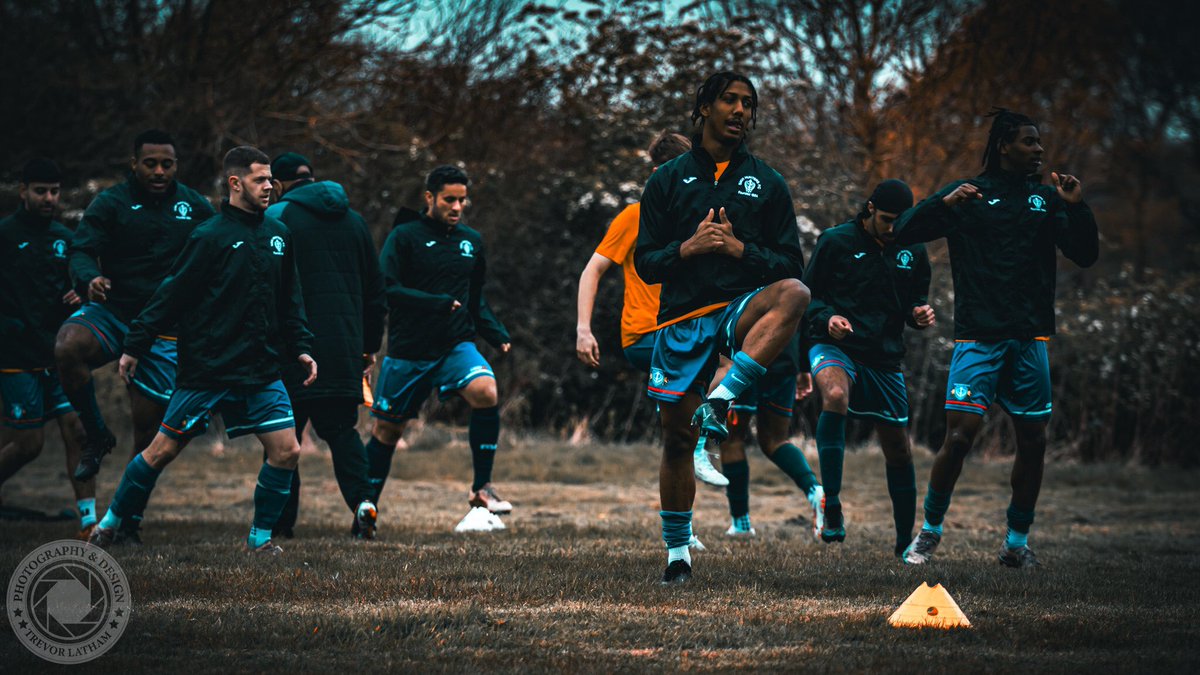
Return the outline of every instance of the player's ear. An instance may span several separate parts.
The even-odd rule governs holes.
[[[435,200],[435,195],[431,192],[427,190],[424,194],[424,196],[427,207],[432,208],[434,204]]]

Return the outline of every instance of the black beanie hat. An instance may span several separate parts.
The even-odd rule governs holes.
[[[306,157],[294,152],[286,152],[276,157],[271,163],[272,178],[276,180],[285,181],[292,181],[301,177],[296,173],[300,167],[308,167],[312,173],[312,165]]]
[[[912,207],[914,199],[912,192],[907,184],[897,179],[889,179],[882,182],[877,186],[869,199],[879,211],[898,214]]]
[[[63,179],[60,170],[52,160],[44,157],[37,157],[27,162],[22,169],[20,175],[20,182],[27,185],[31,183],[59,183]]]

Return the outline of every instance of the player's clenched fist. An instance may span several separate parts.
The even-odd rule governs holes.
[[[834,315],[829,320],[827,328],[828,333],[833,339],[840,340],[854,331],[850,323],[846,318],[839,315]]]

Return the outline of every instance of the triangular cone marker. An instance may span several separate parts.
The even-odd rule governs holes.
[[[923,582],[901,605],[888,620],[891,625],[897,627],[930,627],[941,628],[970,627],[970,622],[948,592],[939,584],[932,587]]]

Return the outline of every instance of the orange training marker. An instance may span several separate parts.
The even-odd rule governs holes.
[[[970,622],[948,592],[939,584],[932,587],[923,582],[901,605],[890,617],[888,621],[893,627],[919,627],[946,628],[971,627]]]
[[[373,398],[371,388],[367,377],[364,375],[362,383],[363,406],[369,408],[373,405]]]

